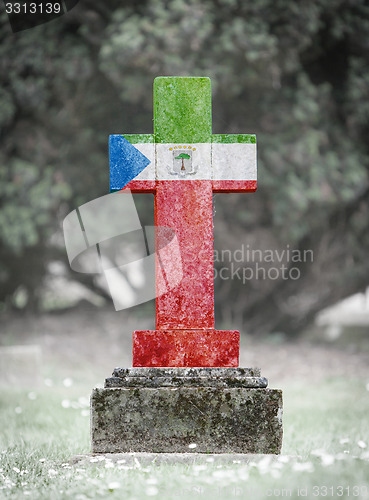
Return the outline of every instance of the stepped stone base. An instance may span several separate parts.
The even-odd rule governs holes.
[[[91,397],[91,422],[92,452],[97,453],[141,452],[160,453],[261,453],[276,454],[280,453],[282,442],[282,390],[266,389],[267,382],[258,369],[244,368],[137,368],[127,369],[114,369],[113,377],[106,379],[105,388],[94,390]]]

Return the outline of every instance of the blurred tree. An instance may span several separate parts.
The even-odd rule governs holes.
[[[3,15],[1,24],[0,119],[1,132],[0,301],[10,296],[22,284],[35,299],[49,260],[64,258],[51,238],[64,214],[77,205],[107,193],[107,136],[117,132],[152,132],[152,80],[157,75],[207,75],[213,79],[213,133],[256,132],[258,140],[259,189],[257,195],[216,195],[215,239],[216,249],[257,249],[314,251],[314,262],[282,262],[288,267],[298,267],[301,279],[249,279],[216,280],[217,320],[244,328],[251,333],[261,331],[295,332],[306,326],[318,310],[368,285],[369,265],[366,260],[369,246],[368,218],[369,118],[369,8],[364,0],[311,0],[299,4],[287,0],[248,2],[240,0],[191,0],[107,1],[102,5],[86,0],[61,19],[12,36]],[[236,263],[241,269],[257,265],[246,260]],[[230,261],[216,261],[216,268],[230,267]],[[265,267],[280,267],[281,263],[258,263]]]

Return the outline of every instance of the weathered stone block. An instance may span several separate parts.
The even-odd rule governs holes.
[[[92,451],[96,453],[146,452],[188,453],[192,451],[200,453],[279,453],[282,445],[282,391],[263,388],[235,387],[219,387],[219,383],[228,377],[209,377],[209,382],[197,387],[190,386],[199,375],[193,367],[187,386],[182,381],[172,381],[173,386],[159,387],[152,383],[150,387],[139,386],[135,387],[106,387],[102,389],[95,389],[91,397],[91,411]],[[249,377],[249,372],[244,376],[235,377],[236,380],[243,379],[250,382],[254,378],[255,385],[267,380],[262,377]],[[123,371],[120,376],[107,379],[107,386],[113,381],[119,386],[119,378],[126,383],[129,376]],[[167,382],[170,375],[163,373],[163,379]],[[196,444],[195,448],[189,448],[189,444]],[[139,379],[136,375],[131,379]],[[186,375],[178,378],[186,379]],[[115,375],[120,374],[115,370]]]

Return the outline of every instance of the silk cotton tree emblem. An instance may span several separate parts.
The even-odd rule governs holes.
[[[193,159],[192,155],[197,149],[190,146],[175,146],[169,150],[173,152],[173,166],[170,172],[172,175],[176,175],[185,176],[188,174],[194,174],[197,172],[197,168],[193,164]]]

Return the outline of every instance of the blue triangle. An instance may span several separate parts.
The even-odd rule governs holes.
[[[135,147],[122,135],[109,135],[109,158],[110,180],[110,192],[121,190],[150,164],[150,160]]]

